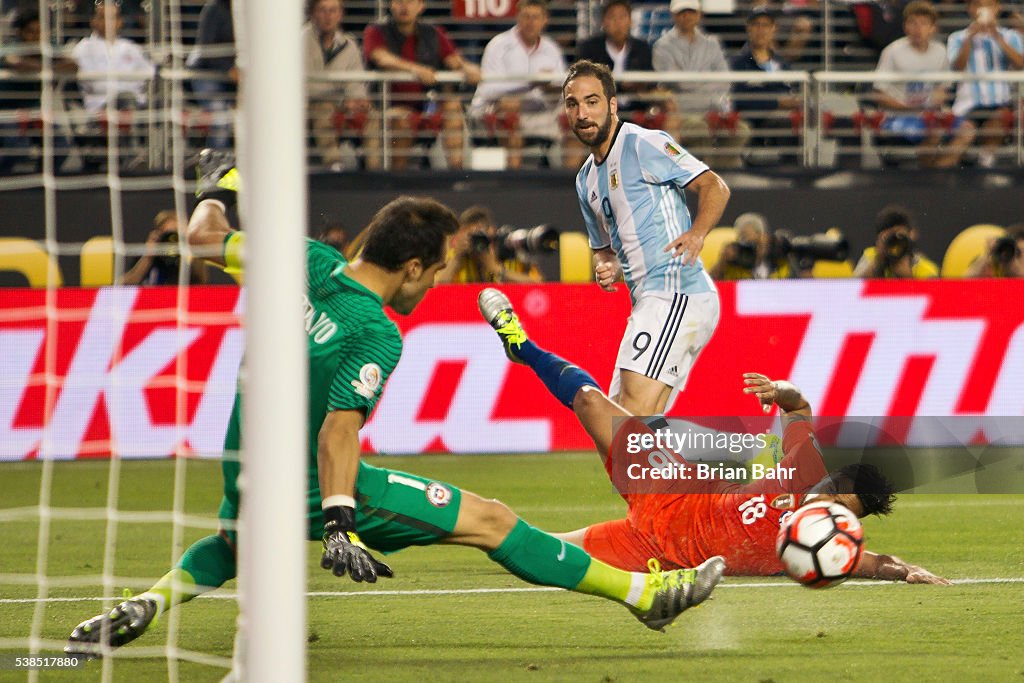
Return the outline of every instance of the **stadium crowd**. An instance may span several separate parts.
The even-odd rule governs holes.
[[[962,72],[971,76],[1022,70],[1024,62],[1020,12],[1003,10],[998,0],[973,0],[952,7],[921,0],[884,0],[839,5],[854,32],[840,36],[825,30],[824,16],[836,3],[742,0],[721,4],[691,0],[633,3],[628,0],[520,0],[506,17],[475,20],[457,15],[455,4],[405,0],[306,0],[307,25],[301,28],[308,79],[310,163],[324,170],[430,167],[519,169],[527,159],[536,165],[578,168],[586,153],[570,133],[560,104],[559,79],[570,62],[583,57],[607,64],[620,81],[620,107],[626,119],[670,133],[715,169],[821,162],[806,146],[830,135],[836,143],[860,143],[867,133],[886,161],[941,168],[972,164],[985,168],[1017,162],[1017,151],[1007,143],[1020,132],[1019,80],[902,81],[917,73]],[[55,169],[60,171],[70,156],[82,159],[64,171],[92,171],[106,163],[110,127],[116,128],[122,171],[161,165],[148,138],[163,118],[155,109],[172,104],[164,81],[182,79],[186,104],[180,126],[194,146],[227,147],[232,143],[233,107],[238,81],[230,0],[183,3],[181,22],[195,25],[184,37],[186,77],[165,75],[177,57],[158,38],[166,21],[150,4],[127,1],[70,2],[46,21],[55,52]],[[41,23],[35,3],[4,1],[5,36],[0,62],[0,173],[37,169],[41,131]],[[875,67],[880,76],[847,91],[836,107],[812,99],[805,72],[859,70]],[[631,82],[621,77],[646,72],[657,73]],[[745,72],[775,75],[746,81]]]

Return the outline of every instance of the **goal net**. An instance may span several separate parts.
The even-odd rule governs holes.
[[[207,40],[200,51],[195,43],[202,15],[231,7],[229,2],[184,0],[39,3],[3,15],[0,83],[0,205],[18,208],[2,220],[0,242],[0,399],[0,671],[21,670],[36,681],[42,670],[89,667],[102,680],[139,675],[141,680],[211,680],[227,675],[253,680],[303,680],[305,563],[304,459],[275,457],[282,452],[304,452],[305,363],[300,310],[306,208],[302,79],[297,33],[279,29],[302,24],[299,3],[236,3],[222,27],[238,36],[234,44]],[[223,463],[241,456],[221,451],[238,384],[245,387],[245,498],[239,528],[239,581],[204,596],[184,610],[170,609],[131,647],[105,651],[99,662],[68,661],[60,655],[74,626],[153,586],[192,543],[223,528],[216,511]],[[237,151],[246,187],[234,222],[249,232],[245,289],[220,270],[204,268],[186,238],[195,185],[193,160],[199,148],[212,144]],[[225,59],[238,67],[218,72],[212,66]],[[244,346],[247,371],[238,373]]]

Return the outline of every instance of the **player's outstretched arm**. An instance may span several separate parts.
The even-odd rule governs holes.
[[[865,551],[859,565],[852,575],[859,578],[872,578],[881,580],[900,581],[917,584],[952,585],[951,581],[942,577],[935,575],[921,567],[909,564],[894,556],[874,553],[869,551]]]
[[[318,435],[318,470],[325,525],[323,541],[324,551],[321,561],[322,568],[332,570],[336,576],[348,575],[355,581],[376,582],[378,576],[392,577],[393,573],[388,565],[375,559],[357,535],[355,521],[355,490],[360,454],[359,430],[364,422],[364,413],[359,410],[336,410],[328,413]]]
[[[188,229],[188,239],[190,247],[195,251],[197,255],[212,263],[222,266],[226,265],[224,246],[228,237],[237,231],[231,227],[226,216],[224,204],[217,200],[204,200],[197,205],[190,219]]]
[[[785,415],[800,415],[810,417],[812,414],[811,407],[797,387],[788,381],[782,380],[773,381],[765,375],[758,373],[744,373],[744,393],[753,394],[760,402],[763,410],[767,415],[773,404],[778,405]]]

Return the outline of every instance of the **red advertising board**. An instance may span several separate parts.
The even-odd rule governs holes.
[[[516,12],[516,0],[452,0],[452,17],[458,19],[469,19],[474,20],[508,18],[514,17]]]
[[[758,407],[742,391],[741,373],[754,370],[799,384],[818,414],[838,416],[954,416],[951,439],[959,443],[1007,443],[1005,419],[1024,415],[1024,282],[1008,281],[864,282],[863,280],[755,282],[721,285],[722,320],[670,415],[756,415]],[[105,457],[114,450],[124,457],[155,457],[182,454],[217,457],[231,407],[243,346],[241,290],[229,287],[196,287],[185,291],[172,288],[122,288],[0,291],[0,460],[21,460],[46,454],[56,458]],[[570,412],[550,396],[528,368],[508,363],[494,334],[475,309],[478,286],[449,286],[433,290],[411,317],[394,317],[405,338],[404,354],[363,434],[365,448],[383,453],[537,451],[587,449],[593,446]],[[507,286],[507,290],[532,338],[588,370],[606,388],[630,308],[626,292],[606,294],[593,285]],[[934,435],[917,434],[915,445],[944,442]],[[903,421],[904,431],[912,437],[913,421]]]

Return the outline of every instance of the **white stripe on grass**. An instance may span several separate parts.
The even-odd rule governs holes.
[[[317,598],[326,597],[338,598],[424,596],[533,593],[564,591],[560,588],[548,587],[507,587],[502,588],[426,589],[400,590],[368,590],[347,592],[339,591],[316,591],[306,593],[307,597]],[[776,581],[748,582],[727,580],[715,589],[790,588],[800,587],[798,583],[781,580]],[[11,604],[34,603],[41,601],[49,603],[97,601],[109,600],[117,601],[123,598],[81,597],[49,597],[44,599],[34,598],[1,598],[0,604]],[[1011,577],[1007,578],[969,578],[952,580],[954,585],[980,585],[1017,584],[1024,583],[1024,577]],[[903,582],[870,580],[843,583],[839,588],[864,588],[903,585]],[[238,595],[234,592],[224,591],[198,596],[203,599],[236,600]]]

